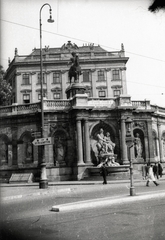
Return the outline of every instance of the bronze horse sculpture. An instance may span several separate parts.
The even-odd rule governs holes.
[[[81,75],[81,68],[79,64],[79,59],[78,55],[74,52],[72,52],[72,58],[71,58],[69,63],[67,64],[72,64],[69,70],[69,74],[70,84],[71,84],[72,77],[74,78],[74,82],[77,82],[79,79],[79,75]]]

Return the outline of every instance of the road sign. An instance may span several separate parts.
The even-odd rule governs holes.
[[[41,132],[32,132],[31,135],[32,137],[37,138],[41,138]]]
[[[44,145],[50,145],[54,143],[54,138],[50,137],[46,137],[48,138],[42,138],[34,139],[33,143],[32,141],[33,145],[37,146]]]

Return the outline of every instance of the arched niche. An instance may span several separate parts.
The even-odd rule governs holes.
[[[9,141],[8,137],[4,134],[0,134],[0,165],[7,165],[8,163],[9,151],[8,147]]]
[[[31,136],[31,132],[29,131],[25,131],[21,136],[18,142],[18,143],[22,143],[20,145],[22,151],[22,155],[21,153],[23,161],[21,162],[26,164],[28,163],[32,163],[33,161],[33,146],[32,141],[35,139]]]
[[[65,166],[66,164],[67,148],[67,140],[68,138],[65,130],[61,129],[56,129],[53,134],[54,140],[53,150],[54,156],[54,165],[57,166]]]

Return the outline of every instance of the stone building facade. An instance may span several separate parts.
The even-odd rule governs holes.
[[[65,91],[65,98],[54,99],[51,94],[50,99],[45,97],[43,101],[44,119],[44,138],[50,137],[54,140],[52,144],[44,146],[48,181],[63,180],[83,179],[87,168],[97,166],[98,162],[96,145],[98,132],[103,129],[105,134],[109,131],[112,142],[115,143],[114,153],[116,157],[116,161],[121,165],[125,165],[129,164],[127,147],[125,139],[126,135],[126,120],[129,116],[132,120],[132,133],[138,144],[132,148],[131,155],[134,164],[134,168],[140,172],[141,166],[144,162],[165,162],[165,109],[157,106],[150,105],[150,101],[131,101],[131,97],[127,95],[125,73],[121,73],[123,77],[119,80],[100,81],[106,88],[106,94],[110,94],[103,97],[98,96],[99,92],[96,85],[101,83],[95,80],[89,81],[90,88],[87,87],[87,82],[83,81],[83,77],[76,83],[61,82],[63,88],[60,87],[62,97]],[[30,86],[21,85],[22,81],[19,77],[31,68],[32,76],[36,76],[35,63],[18,63],[16,58],[11,62],[6,74],[6,79],[12,80],[15,85],[13,91],[19,95],[15,97],[16,102],[11,105],[0,108],[0,170],[2,179],[9,179],[12,173],[34,173],[34,181],[38,181],[40,176],[40,167],[42,156],[41,146],[34,146],[35,134],[41,132],[41,102],[36,100],[38,93],[36,88],[37,84],[32,81]],[[97,63],[97,67],[103,69],[110,69],[122,62],[122,70],[119,71],[125,71],[125,64],[128,59],[118,55],[119,60],[113,56],[111,60],[107,59],[107,63],[99,57],[96,61],[104,61],[101,63]],[[86,64],[92,61],[93,67],[96,66],[91,57],[89,60],[84,59],[84,66],[82,63],[82,70],[91,68]],[[30,95],[30,103],[23,103],[24,90]],[[119,96],[114,96],[112,90],[116,88],[121,90]],[[54,63],[49,59],[50,68],[46,75],[51,75],[50,67],[53,69]],[[52,89],[47,89],[47,94],[53,93]],[[68,52],[72,49],[67,50],[66,45],[61,48]],[[67,71],[61,67],[60,64],[59,71]],[[92,77],[94,70],[91,70],[90,73]],[[106,70],[109,75],[111,70]],[[45,69],[47,68],[45,62]],[[89,88],[91,91],[89,95]]]

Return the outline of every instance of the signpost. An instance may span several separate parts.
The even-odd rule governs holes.
[[[32,132],[31,135],[32,137],[37,138],[41,138],[41,132]]]
[[[43,138],[33,139],[35,140],[31,143],[36,146],[46,145],[50,145],[54,143],[54,138],[50,137],[46,137],[48,138]]]

